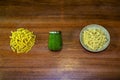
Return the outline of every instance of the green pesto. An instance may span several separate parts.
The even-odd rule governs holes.
[[[49,50],[56,51],[58,51],[62,49],[62,41],[61,32],[59,31],[52,31],[54,32],[50,32],[49,35],[48,46]]]

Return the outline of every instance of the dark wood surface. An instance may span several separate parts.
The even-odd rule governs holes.
[[[0,0],[0,80],[120,80],[120,25],[120,1],[118,0]],[[103,26],[110,32],[111,40],[109,47],[104,51],[103,52],[95,53],[91,53],[87,51],[83,48],[82,47],[79,41],[79,34],[82,28],[87,25],[90,24],[94,24],[99,24]],[[28,29],[34,32],[37,36],[35,45],[32,49],[31,51],[26,54],[18,55],[17,54],[12,52],[9,45],[9,40],[10,42],[9,36],[11,35],[10,31],[15,30],[21,27],[23,27]],[[47,45],[49,33],[49,31],[53,31],[51,30],[60,30],[62,31],[63,43],[63,48],[61,51],[57,52],[53,52],[48,50]]]

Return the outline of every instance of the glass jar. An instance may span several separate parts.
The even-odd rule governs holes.
[[[50,34],[49,35],[48,46],[49,50],[56,51],[58,51],[62,49],[62,38],[61,31],[52,31],[48,33]]]

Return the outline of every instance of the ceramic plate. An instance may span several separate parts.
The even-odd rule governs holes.
[[[98,52],[102,51],[107,48],[110,43],[110,35],[108,31],[102,26],[97,24],[90,24],[92,25],[88,25],[83,28],[80,33],[80,42],[85,49],[92,52]],[[95,50],[93,50],[87,47],[84,43],[82,37],[84,36],[82,36],[84,31],[89,29],[100,29],[105,35],[107,39],[107,41],[102,47],[102,48]]]

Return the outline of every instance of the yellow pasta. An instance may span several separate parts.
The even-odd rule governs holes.
[[[10,39],[10,46],[13,51],[13,52],[22,53],[26,53],[31,50],[31,49],[35,43],[35,39],[37,37],[33,34],[34,33],[29,31],[29,30],[22,28],[18,28],[20,29],[16,29],[18,30],[13,32],[11,31],[12,36],[11,34]]]
[[[106,35],[99,29],[88,29],[84,31],[83,34],[83,42],[89,49],[93,50],[97,50],[102,48],[103,46],[107,41]]]

